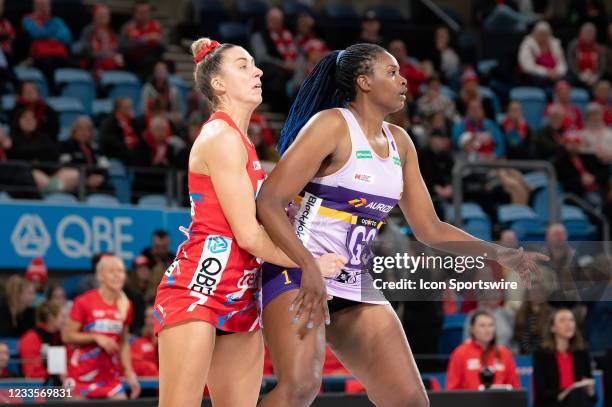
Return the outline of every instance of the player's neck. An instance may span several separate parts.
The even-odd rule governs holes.
[[[103,286],[100,286],[98,290],[102,298],[106,303],[110,304],[114,304],[117,300],[119,297],[119,293],[113,291]]]
[[[254,110],[252,106],[232,105],[220,105],[217,110],[225,113],[229,115],[239,129],[240,129],[246,136],[251,116]]]
[[[373,139],[379,136],[382,130],[382,125],[385,115],[385,114],[377,110],[373,105],[366,103],[362,100],[357,99],[349,104],[348,108],[352,112],[363,132],[369,140],[371,138]]]

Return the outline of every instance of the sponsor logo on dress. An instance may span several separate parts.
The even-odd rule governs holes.
[[[394,164],[395,164],[399,166],[402,166],[401,161],[399,157],[393,156],[393,159],[392,157]]]
[[[253,163],[253,167],[255,171],[261,170],[261,164],[259,160],[251,162]]]
[[[228,248],[228,242],[224,237],[220,236],[215,236],[208,239],[208,248],[211,252],[216,254],[225,252]]]
[[[363,206],[367,204],[367,200],[364,198],[359,198],[348,201],[348,202],[350,205],[356,208]]]
[[[374,182],[375,177],[368,174],[362,173],[355,173],[354,176],[354,180],[370,184]]]
[[[368,150],[357,150],[356,153],[356,158],[359,159],[371,159],[372,157],[372,152]]]
[[[309,241],[310,235],[310,227],[321,205],[322,199],[315,196],[309,193],[305,193],[300,208],[295,216],[295,230],[298,238],[305,244]]]
[[[393,208],[393,206],[382,203],[376,202],[370,202],[366,207],[366,208],[384,213],[386,213],[390,212]]]

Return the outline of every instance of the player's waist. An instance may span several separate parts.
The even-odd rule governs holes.
[[[304,197],[298,196],[292,201],[297,205],[301,206],[293,216],[293,220],[294,224],[304,223],[308,221],[313,215],[336,220],[344,222],[348,225],[360,225],[379,229],[384,224],[384,220],[380,217],[377,217],[364,214],[357,211],[349,211],[338,209],[325,205],[326,201],[322,200],[316,207],[308,208],[308,204],[304,205]]]

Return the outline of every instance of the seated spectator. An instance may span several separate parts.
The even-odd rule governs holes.
[[[457,110],[461,116],[465,116],[467,113],[467,108],[471,101],[476,100],[480,100],[484,109],[486,117],[491,120],[496,120],[493,102],[490,98],[483,98],[480,92],[479,85],[479,79],[476,73],[473,69],[469,68],[464,71],[461,80],[461,87],[457,102]]]
[[[68,319],[62,332],[62,341],[68,345],[68,382],[74,386],[74,394],[89,399],[105,399],[126,400],[126,393],[121,381],[122,372],[131,389],[131,398],[137,398],[140,392],[140,386],[136,375],[132,367],[128,338],[128,329],[133,317],[133,310],[129,300],[122,290],[125,280],[125,268],[121,259],[117,256],[106,254],[101,257],[96,265],[96,278],[99,283],[99,288],[90,290],[76,298]]]
[[[100,136],[101,151],[106,157],[119,159],[126,165],[131,165],[135,151],[141,142],[140,127],[135,119],[135,115],[131,99],[127,98],[119,98],[114,100],[112,115],[107,118],[101,125]]]
[[[531,354],[540,347],[542,339],[542,327],[548,322],[552,309],[546,302],[545,289],[542,285],[535,285],[529,290],[525,291],[526,300],[522,302],[520,307],[517,312],[514,325],[514,335],[513,339],[518,346],[518,353],[524,355]]]
[[[530,155],[529,149],[531,144],[531,132],[526,122],[523,117],[521,104],[516,101],[511,101],[508,106],[508,111],[506,116],[501,125],[502,129],[504,132],[507,150],[507,154],[506,155],[508,159],[528,159]]]
[[[534,139],[534,154],[537,159],[546,160],[550,160],[556,157],[560,148],[562,148],[562,140],[565,133],[568,129],[568,125],[565,119],[565,110],[563,106],[558,103],[554,103],[548,106],[548,121],[546,125],[539,130]]]
[[[375,10],[368,10],[364,15],[363,20],[361,26],[361,32],[359,42],[376,44],[382,46],[384,45],[384,40],[380,33],[381,24]]]
[[[603,117],[604,121],[607,126],[612,126],[612,101],[611,86],[609,80],[601,80],[595,84],[593,91],[593,102],[597,103],[601,106],[603,113]]]
[[[567,66],[560,41],[556,38],[552,36],[552,32],[550,26],[547,22],[539,21],[534,27],[531,33],[525,37],[520,46],[519,51],[519,64],[521,69],[528,79],[530,83],[536,86],[549,86],[556,81],[564,77],[567,72]]]
[[[58,283],[50,283],[48,287],[47,292],[46,300],[51,304],[53,304],[59,307],[68,315],[69,312],[72,306],[72,301],[67,300],[65,291],[62,285]]]
[[[312,15],[308,12],[303,12],[298,15],[296,22],[296,34],[294,38],[298,54],[302,54],[303,55],[307,53],[305,46],[309,41],[314,40],[321,40],[314,30],[315,21]]]
[[[612,163],[612,130],[605,123],[603,117],[603,111],[601,105],[593,102],[588,104],[586,111],[586,123],[584,129],[581,130],[582,142],[580,150],[581,153],[595,154],[603,163]]]
[[[143,136],[140,143],[136,148],[132,163],[135,167],[139,167],[136,171],[132,188],[133,192],[137,195],[151,193],[166,194],[166,170],[174,167],[182,149],[184,148],[184,142],[178,136],[174,135],[169,120],[163,116],[159,115],[152,118],[147,129],[143,132]],[[160,176],[161,178],[164,182],[160,182]]]
[[[273,131],[269,126],[265,116],[256,111],[251,114],[248,130],[248,136],[256,148],[259,159],[263,161],[278,161],[278,155],[275,148],[275,139]]]
[[[119,52],[119,40],[111,25],[111,15],[110,8],[104,4],[95,4],[93,12],[93,23],[84,28],[79,41],[76,45],[76,53],[85,60],[86,65],[92,69],[95,77],[99,78],[104,71],[111,70],[120,69],[124,67],[124,62],[123,57]]]
[[[0,0],[0,49],[4,54],[5,58],[11,62],[13,53],[12,44],[16,36],[16,32],[13,26],[9,20],[4,17],[4,6],[5,0]]]
[[[402,40],[397,39],[390,42],[388,46],[389,51],[396,59],[400,67],[399,71],[400,75],[406,79],[409,92],[412,98],[416,99],[421,95],[420,86],[425,83],[428,77],[427,70],[424,66],[420,66],[412,61],[409,57],[405,44]],[[430,73],[433,68],[429,68]]]
[[[52,16],[51,9],[51,0],[34,0],[33,5],[33,13],[24,17],[23,22],[23,28],[30,41],[30,49],[29,56],[33,59],[34,65],[44,73],[48,83],[53,83],[53,72],[58,68],[65,67],[70,65],[70,49],[72,41],[72,35],[69,29],[65,23],[61,18]]]
[[[449,120],[454,120],[456,116],[455,104],[450,98],[440,92],[441,86],[439,78],[432,75],[427,81],[427,88],[425,92],[417,101],[417,114],[423,118],[429,117],[438,112],[443,112],[446,119]]]
[[[0,342],[0,378],[6,378],[13,377],[16,375],[8,370],[8,365],[10,357],[10,353],[8,345],[4,342]]]
[[[132,360],[132,365],[136,375],[148,377],[157,377],[159,374],[157,351],[157,336],[154,335],[153,326],[154,310],[152,306],[147,306],[144,320],[144,326],[141,328],[139,337],[135,338],[130,347]]]
[[[583,125],[583,120],[582,113],[579,107],[573,104],[571,100],[571,86],[567,81],[563,80],[556,83],[554,89],[554,101],[546,107],[545,115],[548,116],[548,110],[553,103],[556,103],[563,107],[565,111],[564,126],[567,129],[582,129]]]
[[[69,192],[75,190],[78,185],[79,171],[73,168],[58,168],[59,152],[56,143],[51,140],[49,136],[40,130],[34,112],[27,109],[19,112],[15,119],[14,131],[11,135],[12,141],[12,147],[7,153],[8,158],[12,160],[22,160],[31,164],[34,169],[32,174],[39,190],[44,194],[61,191]]]
[[[63,141],[60,145],[60,156],[59,161],[66,166],[78,166],[82,165],[86,166],[85,173],[86,179],[84,181],[89,192],[95,192],[112,191],[112,187],[108,184],[107,175],[108,160],[99,154],[97,147],[93,144],[94,130],[93,123],[88,116],[80,116],[74,122],[70,131],[70,139]]]
[[[567,132],[562,139],[563,147],[559,152],[554,163],[558,178],[566,193],[572,193],[589,201],[598,206],[602,204],[602,197],[603,191],[606,185],[608,174],[608,169],[594,154],[586,154],[580,153],[580,149],[583,142],[581,134],[576,132]]]
[[[51,108],[40,94],[37,84],[35,82],[25,81],[20,83],[19,88],[14,107],[10,116],[12,125],[17,123],[15,119],[18,113],[25,109],[29,109],[35,114],[39,129],[54,141],[57,141],[59,130],[59,121],[57,113]]]
[[[0,301],[0,315],[4,315],[0,320],[0,337],[18,337],[24,334],[28,330],[34,327],[35,323],[35,310],[32,305],[35,297],[35,289],[33,284],[29,281],[18,275],[12,275],[5,284],[3,297]]]
[[[12,197],[22,199],[40,199],[39,188],[33,176],[33,170],[28,162],[8,162],[8,152],[12,147],[12,141],[3,126],[0,125],[0,187]]]
[[[430,58],[436,71],[440,73],[441,77],[445,83],[453,84],[458,80],[458,76],[460,72],[461,62],[457,52],[450,46],[450,33],[448,27],[442,26],[436,29],[435,34],[435,38]]]
[[[166,113],[173,123],[178,124],[182,123],[182,101],[180,93],[178,89],[170,84],[168,68],[167,63],[160,61],[154,65],[153,74],[149,81],[145,83],[142,89],[141,101],[142,105],[142,111],[147,119],[151,119],[153,110],[157,110]]]
[[[149,259],[149,265],[153,268],[159,266],[165,270],[167,269],[174,260],[175,256],[170,250],[170,236],[165,230],[161,229],[155,231],[152,237],[151,246],[144,249],[141,254]]]
[[[469,319],[470,333],[470,338],[454,350],[450,357],[447,371],[446,384],[446,390],[476,390],[486,387],[481,378],[485,372],[493,376],[490,385],[507,385],[517,390],[520,385],[515,363],[512,354],[508,348],[497,343],[495,318],[489,313],[481,310],[474,313]]]
[[[455,124],[452,133],[452,141],[454,145],[469,156],[491,158],[498,158],[504,156],[505,152],[505,145],[503,136],[497,125],[491,120],[485,118],[482,104],[479,99],[473,99],[467,105],[467,109],[466,116],[464,120]]]
[[[449,201],[453,195],[452,182],[452,171],[454,164],[454,160],[451,151],[451,144],[449,134],[438,129],[431,132],[428,146],[418,155],[420,164],[421,173],[432,197],[435,200]]]
[[[128,277],[124,291],[132,303],[134,311],[134,318],[129,331],[134,334],[139,334],[145,323],[145,312],[146,308],[145,295],[151,279],[152,271],[147,257],[140,255],[134,259],[131,272]]]
[[[46,265],[41,257],[34,257],[31,261],[26,270],[25,275],[25,279],[33,283],[35,287],[36,294],[35,299],[33,303],[33,307],[37,308],[45,299],[46,287],[48,279],[48,273]]]
[[[605,69],[605,50],[596,41],[596,28],[594,24],[590,23],[585,23],[580,30],[579,36],[570,43],[567,50],[567,57],[569,69],[572,81],[575,85],[590,88],[603,76]]]
[[[551,407],[555,406],[582,407],[592,406],[596,401],[594,385],[590,384],[576,388],[569,393],[565,399],[559,401],[559,395],[563,392],[584,379],[592,379],[591,359],[584,340],[581,334],[577,329],[574,316],[570,310],[562,308],[553,312],[546,325],[543,335],[542,346],[533,355],[533,376],[535,401],[534,406],[539,407]]]
[[[291,32],[284,25],[284,14],[280,8],[273,7],[266,13],[266,24],[264,29],[251,35],[251,45],[257,65],[268,74],[262,77],[263,91],[271,102],[271,108],[276,111],[287,111],[286,84],[293,75],[296,67],[297,50]]]
[[[317,63],[329,52],[327,45],[322,40],[314,38],[308,41],[304,44],[303,53],[300,53],[296,61],[296,66],[293,77],[291,80],[289,90],[289,96],[294,97],[297,93],[302,83],[306,77],[312,70]]]
[[[22,372],[26,378],[32,378],[47,379],[48,376],[46,358],[47,346],[62,346],[61,333],[65,319],[64,310],[56,304],[51,303],[47,301],[40,304],[36,310],[36,326],[25,333],[19,340],[18,346],[20,358],[22,359]]]
[[[120,49],[125,59],[126,66],[131,70],[135,72],[142,78],[149,76],[155,62],[160,60],[165,48],[163,44],[163,35],[161,27],[158,22],[152,19],[151,14],[151,7],[146,0],[139,0],[134,4],[133,11],[133,19],[124,25],[121,32],[120,45]]]

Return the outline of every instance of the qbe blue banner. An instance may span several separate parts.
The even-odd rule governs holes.
[[[158,229],[167,229],[171,234],[173,247],[177,246],[182,240],[175,231],[181,225],[189,227],[189,210],[171,211],[172,215],[167,217],[164,210],[135,208],[130,206],[113,208],[78,205],[65,205],[39,204],[22,201],[18,203],[4,203],[0,205],[0,268],[25,268],[33,257],[43,257],[47,267],[57,269],[90,269],[92,254],[103,251],[111,251],[122,257],[129,268],[132,259],[151,243],[152,233]]]

